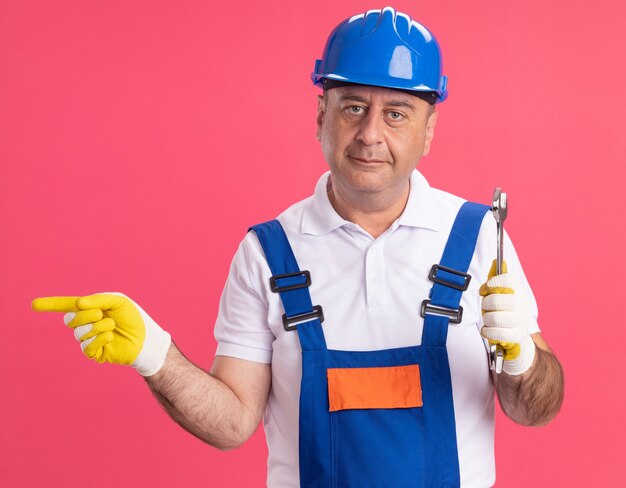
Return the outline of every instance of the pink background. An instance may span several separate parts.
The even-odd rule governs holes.
[[[326,167],[314,135],[317,90],[308,79],[330,29],[344,17],[384,5],[363,1],[259,2],[84,0],[64,1],[0,0],[0,315],[0,485],[13,487],[210,486],[264,486],[266,449],[262,429],[241,449],[224,454],[201,443],[170,421],[133,370],[86,361],[60,314],[35,314],[29,304],[36,296],[121,291],[134,298],[168,331],[191,359],[208,369],[215,349],[212,331],[219,298],[232,256],[248,225],[272,218],[288,205],[310,194],[319,175]],[[507,227],[515,242],[540,305],[540,326],[566,368],[566,400],[559,418],[545,428],[522,428],[498,414],[497,432],[498,485],[510,487],[546,486],[623,486],[624,423],[624,231],[621,220],[626,142],[625,4],[622,0],[497,2],[486,0],[423,2],[397,0],[393,6],[412,15],[433,30],[442,45],[451,96],[442,106],[432,154],[419,166],[432,185],[487,204],[495,186],[503,186],[512,201]]]

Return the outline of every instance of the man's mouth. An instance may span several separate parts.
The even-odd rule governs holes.
[[[349,157],[359,162],[366,164],[376,164],[384,163],[387,161],[378,159],[370,158],[364,158],[358,157],[351,155],[349,155]]]

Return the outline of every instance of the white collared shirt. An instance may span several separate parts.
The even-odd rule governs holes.
[[[366,351],[420,345],[423,323],[418,309],[434,284],[427,278],[432,265],[439,262],[452,225],[463,199],[431,187],[416,169],[410,177],[410,192],[405,210],[389,229],[375,239],[357,225],[339,217],[327,196],[328,171],[318,181],[314,195],[290,207],[278,217],[286,233],[301,270],[310,270],[312,282],[310,289],[313,304],[323,306],[325,319],[323,328],[328,349]],[[234,258],[221,300],[215,331],[218,344],[216,354],[272,364],[272,384],[264,418],[264,424],[269,451],[268,468],[268,488],[295,488],[299,486],[298,449],[298,418],[301,372],[301,350],[296,331],[284,331],[281,317],[284,312],[279,296],[269,289],[270,270],[256,235],[250,231],[243,240]],[[495,482],[494,443],[494,391],[489,371],[485,343],[479,332],[482,325],[479,290],[497,253],[495,222],[489,211],[483,221],[474,255],[468,272],[473,278],[462,298],[463,322],[449,326],[447,345],[451,372],[461,479],[463,488],[492,486]],[[506,236],[504,254],[509,270],[515,276],[520,288],[530,301],[536,322],[537,307],[513,246]],[[539,332],[536,324],[530,332]]]

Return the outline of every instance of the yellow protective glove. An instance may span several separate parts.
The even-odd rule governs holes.
[[[504,348],[504,358],[503,371],[511,375],[520,375],[529,369],[534,359],[535,351],[535,345],[529,333],[533,320],[527,304],[520,295],[515,292],[516,286],[512,277],[507,271],[506,262],[502,266],[502,274],[496,275],[496,261],[494,260],[488,275],[488,281],[481,285],[479,293],[483,297],[481,305],[484,325],[481,330],[481,334],[492,344],[496,344]]]
[[[135,368],[144,376],[150,376],[156,373],[163,364],[171,342],[171,336],[158,326],[141,307],[128,297],[119,292],[96,294],[82,297],[68,296],[37,298],[32,303],[33,310],[44,311],[66,312],[64,319],[65,323],[74,330],[76,339],[81,343],[81,348],[86,356],[99,362],[129,365]]]

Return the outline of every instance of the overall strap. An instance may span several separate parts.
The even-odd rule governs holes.
[[[278,220],[273,220],[250,227],[257,235],[271,271],[270,286],[272,291],[279,294],[285,313],[283,317],[284,328],[288,331],[297,330],[301,344],[302,350],[326,350],[326,345],[321,324],[323,320],[323,312],[320,306],[313,306],[308,287],[311,283],[311,278],[308,270],[301,271],[292,250],[284,230]]]
[[[460,304],[462,294],[467,288],[471,279],[467,272],[473,256],[479,232],[485,213],[491,209],[487,206],[466,201],[461,207],[454,222],[439,265],[433,265],[429,277],[434,283],[430,293],[430,299],[422,302],[421,313],[424,318],[424,326],[421,345],[439,347],[446,346],[448,323],[460,323],[462,319],[462,308]]]

